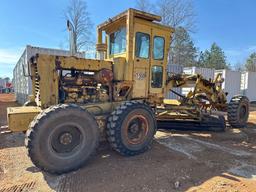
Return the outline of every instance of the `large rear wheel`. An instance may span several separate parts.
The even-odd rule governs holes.
[[[248,121],[249,115],[249,100],[247,97],[243,96],[236,96],[232,98],[228,106],[228,121],[231,126],[235,128],[241,128],[246,127]]]
[[[97,123],[93,116],[90,113],[75,105],[66,105],[65,104],[51,107],[39,114],[31,123],[26,135],[26,146],[28,149],[29,156],[34,164],[39,168],[47,172],[58,174],[69,172],[77,169],[84,165],[96,148],[99,140],[99,131]]]
[[[108,139],[113,149],[120,153],[122,155],[127,156],[131,156],[139,154],[144,152],[149,149],[152,143],[157,128],[156,123],[155,117],[151,108],[147,105],[141,102],[133,101],[128,101],[120,105],[111,115],[108,120],[107,127],[107,133]]]

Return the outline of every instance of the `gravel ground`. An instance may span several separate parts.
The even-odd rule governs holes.
[[[229,129],[224,133],[185,131],[177,131],[171,130],[158,132],[151,150],[141,155],[129,158],[120,156],[109,148],[108,143],[102,143],[97,153],[86,166],[75,172],[59,176],[51,175],[42,172],[34,167],[27,155],[24,145],[24,136],[22,133],[0,134],[0,192],[21,191],[40,191],[44,192],[51,191],[59,191],[76,192],[80,191],[109,192],[135,192],[139,191],[146,192],[198,191],[203,192],[256,192],[256,163],[255,159],[256,155],[256,112],[253,112],[256,108],[252,108],[250,116],[250,122],[247,129]],[[6,125],[6,113],[5,111],[7,106],[17,106],[12,95],[0,95],[0,125]]]

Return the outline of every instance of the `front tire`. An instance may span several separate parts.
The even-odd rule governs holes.
[[[247,97],[243,96],[236,96],[232,98],[228,106],[228,121],[231,126],[235,128],[242,128],[246,127],[248,121],[249,115],[249,100]]]
[[[51,107],[45,110],[36,117],[31,123],[26,135],[26,146],[28,150],[28,154],[34,164],[39,168],[47,172],[55,174],[60,174],[76,170],[86,163],[89,158],[95,150],[98,144],[99,136],[99,129],[96,121],[90,113],[75,105],[66,105],[64,104]]]
[[[151,108],[147,105],[141,102],[135,101],[129,101],[123,103],[113,111],[111,115],[108,119],[107,128],[107,134],[108,140],[113,149],[122,155],[126,156],[130,156],[137,155],[146,151],[150,148],[157,128],[155,117]]]

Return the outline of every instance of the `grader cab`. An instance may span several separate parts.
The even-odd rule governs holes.
[[[223,129],[225,122],[224,117],[215,113],[220,112],[228,112],[228,121],[234,127],[245,126],[247,122],[249,109],[248,99],[241,96],[234,97],[229,105],[225,94],[221,87],[222,78],[218,76],[215,80],[206,80],[200,75],[191,76],[182,74],[175,75],[167,73],[167,61],[171,39],[174,29],[160,24],[162,17],[132,9],[130,9],[98,26],[98,37],[97,42],[98,60],[83,59],[72,56],[68,57],[38,54],[30,59],[28,71],[33,83],[33,94],[24,107],[8,108],[8,118],[9,128],[13,131],[26,131],[26,138],[25,142],[30,158],[35,165],[45,171],[58,174],[75,170],[84,165],[95,150],[101,137],[106,137],[112,148],[122,155],[130,156],[139,154],[149,149],[157,129],[157,124],[189,120],[201,124],[206,124],[214,121],[215,128],[219,127]],[[189,86],[194,86],[194,90],[186,96],[178,94],[171,88]],[[181,98],[178,100],[169,100],[164,97],[171,90]]]

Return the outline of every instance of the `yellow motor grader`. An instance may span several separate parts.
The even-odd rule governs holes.
[[[161,17],[133,9],[129,9],[98,26],[97,31],[97,46],[98,60],[85,59],[81,58],[38,54],[31,58],[27,69],[32,80],[33,92],[25,106],[8,108],[8,126],[13,132],[20,131],[26,131],[25,143],[32,162],[41,169],[47,172],[59,174],[75,170],[84,165],[96,149],[100,139],[100,135],[106,137],[112,148],[123,156],[132,156],[142,153],[149,149],[152,143],[158,124],[169,122],[183,122],[187,120],[206,125],[210,124],[221,128],[225,127],[225,121],[220,112],[227,112],[229,124],[234,127],[242,127],[246,125],[248,119],[249,107],[248,99],[243,96],[236,96],[228,104],[226,94],[221,87],[223,80],[220,75],[213,79],[206,80],[200,75],[168,74],[167,69],[167,64],[170,42],[174,29],[160,24]],[[194,89],[188,95],[184,96],[172,90],[174,87],[194,86]],[[170,91],[174,92],[181,99],[175,100],[169,100],[164,97]]]

